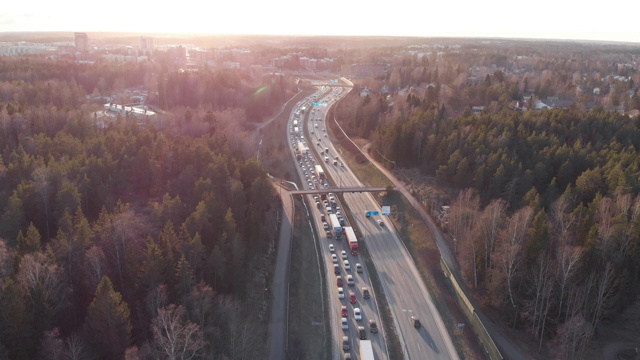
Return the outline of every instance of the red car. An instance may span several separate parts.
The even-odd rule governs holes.
[[[337,285],[339,287],[343,286],[343,280],[341,276],[339,274],[337,277],[336,275]]]
[[[351,304],[355,304],[357,302],[355,293],[351,292],[349,294],[349,299]]]
[[[342,306],[341,309],[341,317],[348,317],[348,313],[347,308],[346,306]]]

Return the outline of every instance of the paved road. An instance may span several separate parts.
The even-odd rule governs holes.
[[[285,358],[286,351],[287,335],[288,296],[289,280],[289,267],[291,246],[293,215],[293,200],[287,191],[281,191],[277,182],[273,184],[280,195],[283,205],[283,212],[280,218],[280,230],[277,249],[277,258],[275,271],[271,288],[272,296],[272,308],[269,329],[269,360],[281,360]]]
[[[423,282],[410,255],[395,231],[391,222],[382,216],[368,218],[364,215],[367,210],[376,210],[380,207],[371,194],[359,194],[345,194],[344,198],[361,232],[363,241],[370,253],[388,301],[396,330],[403,345],[403,351],[405,359],[458,359],[458,354],[426,287]],[[335,183],[340,187],[350,187],[363,186],[348,167],[328,165],[324,171],[330,173]],[[416,330],[409,321],[412,315],[419,316],[424,327]],[[331,143],[325,142],[324,146],[328,147],[330,156],[340,155]],[[382,220],[385,225],[380,227],[377,220]]]
[[[322,261],[321,270],[327,272],[327,283],[328,309],[331,327],[331,336],[333,340],[332,355],[333,359],[342,359],[343,353],[341,348],[343,336],[348,336],[351,348],[350,353],[352,359],[359,359],[359,343],[357,333],[357,326],[364,326],[378,360],[384,360],[388,358],[384,329],[380,329],[380,333],[374,334],[369,333],[368,320],[373,318],[381,326],[380,317],[376,298],[370,282],[368,270],[365,268],[362,273],[357,273],[354,268],[355,263],[364,263],[358,256],[351,255],[346,240],[337,241],[335,237],[327,238],[325,230],[322,226],[321,215],[325,215],[328,220],[328,210],[323,206],[319,209],[312,205],[308,210],[316,229]],[[304,138],[307,146],[324,150],[316,144],[329,144],[329,138],[324,136],[326,110],[340,97],[347,93],[341,88],[326,88],[316,93],[316,98],[326,100],[326,107],[318,107],[313,110],[306,109],[308,116],[302,117],[294,115],[298,108],[309,107],[309,102],[301,104],[294,108],[291,120],[297,119],[302,130],[306,129]],[[312,173],[309,167],[313,168],[316,162],[325,168],[331,165],[322,159],[315,159],[310,155],[304,155],[302,165],[296,160],[298,176],[303,179]],[[345,294],[345,299],[338,299],[336,277],[333,272],[333,262],[328,247],[330,243],[334,244],[336,253],[339,259],[337,260],[344,282],[343,287]],[[342,330],[340,310],[340,306],[347,306],[348,315],[347,319],[349,329]],[[293,149],[301,139],[302,132],[298,134],[290,134],[288,137]],[[341,255],[342,250],[347,251],[347,260],[351,262],[352,269],[347,271]],[[368,287],[372,294],[371,299],[362,299],[362,286]],[[353,305],[348,302],[349,291],[355,292],[357,303]],[[356,321],[353,312],[356,307],[360,308],[362,313],[362,320]],[[346,281],[347,275],[353,275],[354,285],[349,286]],[[311,195],[307,195],[309,204],[316,204]],[[311,188],[308,183],[304,181],[303,189]]]
[[[454,262],[449,248],[442,233],[426,210],[409,192],[406,188],[404,183],[397,178],[394,174],[371,157],[368,151],[370,144],[368,144],[363,147],[362,151],[369,161],[374,165],[390,179],[395,186],[395,190],[400,191],[420,215],[423,221],[427,223],[430,229],[435,236],[438,247],[442,256],[449,267],[453,272],[457,268]],[[491,321],[481,312],[476,304],[476,311],[481,320],[490,334],[505,359],[523,360],[532,358],[525,352],[510,341],[508,337],[503,334],[492,321]],[[471,299],[472,303],[476,303]]]

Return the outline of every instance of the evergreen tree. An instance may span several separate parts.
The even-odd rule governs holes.
[[[110,279],[106,276],[104,276],[95,292],[95,296],[88,309],[85,325],[86,333],[90,340],[97,354],[99,354],[101,359],[112,359],[121,358],[126,348],[131,342],[131,332],[130,313],[128,305],[122,300],[122,295],[114,290]]]

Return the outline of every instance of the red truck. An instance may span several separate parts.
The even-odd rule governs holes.
[[[343,227],[343,230],[346,236],[347,241],[349,245],[350,249],[352,255],[358,255],[359,251],[358,245],[358,241],[352,227]]]

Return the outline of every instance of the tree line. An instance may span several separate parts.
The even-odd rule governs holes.
[[[502,311],[508,324],[526,328],[542,344],[548,344],[560,358],[572,357],[581,352],[593,337],[600,323],[633,303],[640,292],[640,204],[638,174],[640,139],[639,120],[600,108],[585,113],[574,110],[527,111],[523,113],[507,109],[495,114],[465,115],[446,120],[437,109],[413,111],[408,118],[388,119],[373,131],[371,138],[379,158],[390,166],[415,167],[450,188],[453,200],[445,202],[436,197],[424,199],[433,208],[449,205],[449,211],[443,225],[451,234],[463,275],[479,297]]]
[[[600,325],[624,310],[636,300],[640,291],[640,229],[637,215],[639,210],[639,119],[605,110],[605,106],[624,105],[629,109],[638,107],[637,73],[626,65],[630,60],[630,54],[613,50],[594,54],[577,47],[571,53],[552,46],[547,49],[485,47],[476,44],[419,59],[408,55],[396,57],[390,71],[384,78],[363,80],[362,84],[375,90],[365,95],[356,88],[335,109],[336,118],[350,135],[369,139],[372,143],[372,154],[388,167],[417,169],[446,189],[447,195],[427,189],[415,189],[423,201],[450,234],[462,275],[482,303],[499,310],[508,325],[529,332],[538,344],[558,358],[578,357],[596,335]],[[538,97],[555,96],[574,99],[574,105],[566,109],[533,111],[527,103],[524,111],[513,109],[513,104],[527,93]],[[481,79],[470,78],[479,69],[494,69]],[[593,87],[601,87],[601,98],[586,96]],[[474,115],[470,109],[476,105],[485,105],[485,110]],[[628,77],[628,81],[615,80],[612,73]],[[587,111],[585,105],[594,99],[599,101]],[[378,91],[383,84],[390,88],[388,94]],[[447,214],[442,212],[442,205],[449,205]]]
[[[90,105],[73,106],[72,102],[57,106],[46,97],[34,104],[29,96],[0,102],[0,142],[2,146],[0,166],[0,358],[20,359],[205,358],[258,359],[264,348],[268,280],[277,198],[263,169],[255,159],[247,159],[229,132],[207,131],[187,134],[177,126],[156,127],[125,116],[98,127]],[[42,88],[47,97],[57,90],[40,81],[24,82],[25,86]],[[20,80],[3,80],[0,85],[22,87]],[[215,116],[232,110],[223,107],[205,127],[217,125]]]

